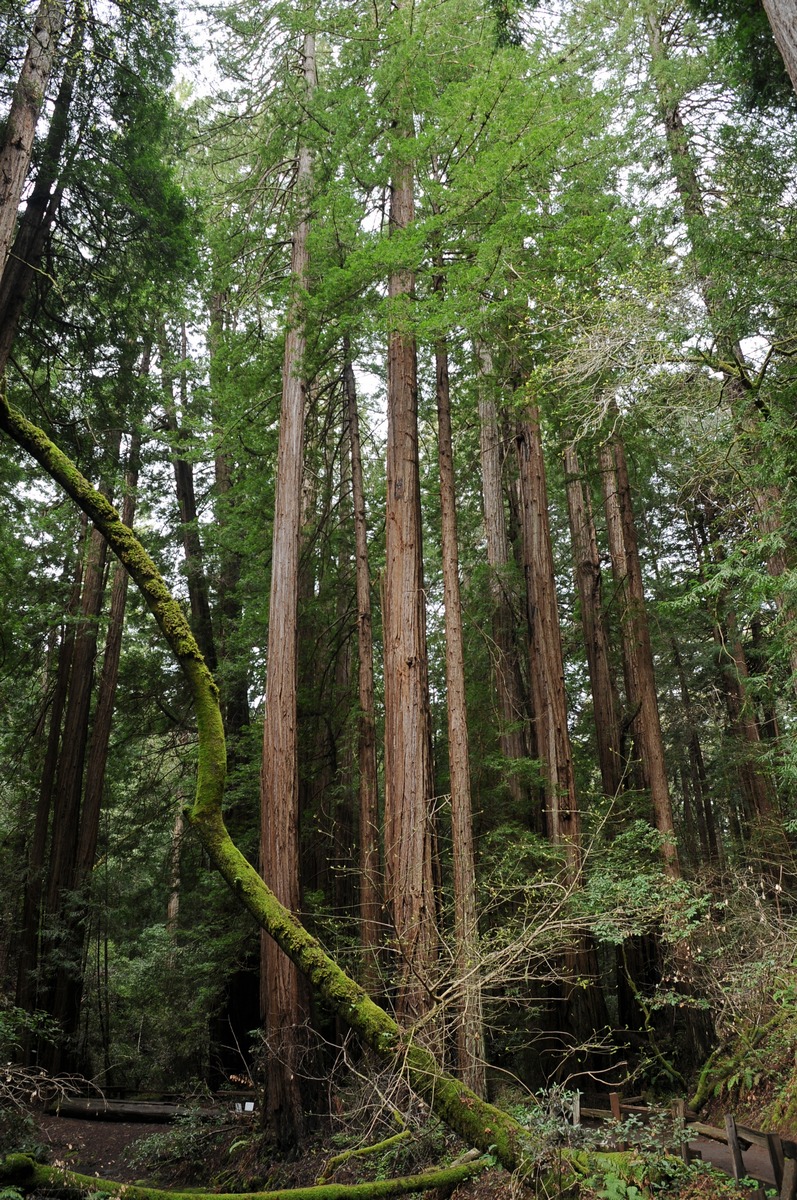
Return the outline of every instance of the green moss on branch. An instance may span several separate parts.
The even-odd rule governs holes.
[[[0,1161],[0,1185],[16,1188],[25,1193],[97,1193],[126,1200],[373,1200],[456,1186],[490,1165],[490,1160],[485,1158],[467,1164],[429,1171],[399,1178],[349,1185],[337,1183],[256,1193],[234,1194],[171,1191],[120,1183],[42,1165],[23,1155],[11,1155]]]

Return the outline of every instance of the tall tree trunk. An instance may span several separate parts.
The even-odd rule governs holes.
[[[101,532],[95,527],[89,536],[79,620],[76,632],[67,703],[55,786],[46,905],[47,918],[50,928],[48,944],[43,951],[43,967],[49,982],[46,1008],[61,1026],[63,1034],[71,1039],[78,1027],[78,1014],[75,1008],[76,986],[82,966],[82,939],[78,937],[68,914],[69,898],[75,888],[82,794],[89,733],[90,711],[97,646],[98,622],[102,606],[107,545]],[[53,1045],[46,1066],[57,1072],[73,1058],[74,1044]],[[117,432],[114,436],[113,458],[117,461],[121,434]],[[57,965],[47,961],[52,954]]]
[[[192,625],[199,645],[211,671],[216,672],[217,660],[212,625],[209,591],[199,530],[192,464],[179,452],[186,440],[180,427],[174,395],[174,381],[169,360],[169,352],[165,330],[162,326],[160,349],[164,399],[167,427],[173,436],[174,448],[173,466],[182,537]],[[181,352],[184,363],[187,353],[186,328],[184,322],[181,328]],[[184,421],[187,396],[187,389],[184,381],[181,386]],[[181,376],[185,382],[185,368]]]
[[[218,360],[224,329],[224,293],[215,290],[211,299],[210,312],[209,345],[214,437],[215,441],[214,469],[217,504],[216,522],[221,532],[220,558],[218,580],[218,649],[222,668],[220,682],[224,708],[226,728],[231,739],[231,761],[236,755],[235,737],[249,724],[249,709],[246,659],[235,651],[235,635],[241,621],[241,605],[237,593],[241,572],[242,554],[229,543],[229,527],[234,503],[232,455],[224,443],[224,430],[220,415],[218,393],[221,381]]]
[[[535,707],[538,752],[545,768],[546,820],[548,837],[565,850],[571,877],[575,881],[580,874],[581,856],[580,816],[576,797],[571,745],[568,731],[563,659],[548,511],[547,489],[538,411],[532,406],[517,427],[516,448],[518,461],[524,569],[526,584],[532,673],[537,682],[539,698]]]
[[[66,7],[64,0],[42,0],[35,17],[25,59],[14,91],[10,110],[5,125],[3,146],[0,150],[0,278],[5,270],[14,237],[18,210],[31,158],[36,127],[46,93],[65,19]]]
[[[593,516],[589,496],[584,487],[575,445],[571,444],[564,451],[567,500],[577,587],[579,592],[581,623],[589,674],[603,793],[608,797],[615,797],[622,787],[623,775],[619,713],[619,698],[610,658],[609,643],[603,606],[601,565]]]
[[[632,727],[640,755],[645,785],[650,791],[655,826],[663,836],[662,851],[665,868],[672,877],[680,877],[680,871],[656,692],[655,675],[629,480],[623,443],[616,431],[601,447],[600,456],[609,543],[615,589],[619,604],[629,709],[633,715]]]
[[[355,533],[358,650],[358,690],[359,702],[358,725],[359,814],[359,924],[362,953],[362,984],[371,995],[379,988],[379,968],[378,953],[381,940],[381,886],[377,770],[373,662],[373,643],[365,497],[355,380],[347,341],[344,348],[343,384],[352,463],[352,487]]]
[[[479,404],[481,476],[485,536],[493,610],[492,629],[493,647],[492,664],[499,719],[499,744],[502,756],[509,762],[524,762],[533,755],[529,737],[529,715],[517,656],[514,609],[507,590],[510,557],[502,483],[502,442],[495,403],[490,389],[493,378],[493,363],[487,347],[479,342],[478,349],[480,369]],[[516,813],[535,827],[537,823],[536,799],[519,772],[510,772],[508,784]]]
[[[57,185],[58,170],[69,132],[69,117],[76,80],[82,60],[82,48],[86,22],[82,16],[76,16],[66,58],[64,70],[45,139],[41,151],[39,168],[14,240],[12,252],[0,274],[0,374],[4,371],[10,354],[22,310],[44,252],[47,236],[53,224],[60,204],[63,188]]]
[[[451,798],[452,846],[454,881],[454,932],[459,1010],[457,1021],[457,1062],[462,1078],[478,1095],[484,1095],[486,1088],[478,929],[476,905],[476,886],[462,622],[456,518],[456,493],[453,459],[448,354],[445,342],[438,342],[435,348],[441,519],[441,545],[444,592],[448,739]]]
[[[433,974],[437,955],[437,931],[433,867],[433,831],[430,805],[433,792],[420,498],[416,342],[406,325],[416,280],[411,269],[397,266],[390,277],[388,291],[393,318],[388,337],[386,553],[383,614],[385,697],[385,797],[384,840],[386,896],[394,938],[398,979],[396,1010],[399,1021],[410,1026],[428,1014],[433,1005]],[[412,115],[402,97],[397,125],[403,145],[393,166],[390,199],[390,233],[399,239],[414,221],[413,166],[410,149],[414,137]]]
[[[290,262],[294,296],[290,307],[285,342],[273,537],[261,791],[260,869],[282,904],[295,914],[300,906],[299,800],[297,746],[297,618],[300,538],[302,519],[303,446],[306,384],[305,369],[306,339],[300,293],[307,286],[309,221],[308,204],[313,165],[308,147],[300,147],[296,183],[296,223]],[[263,1121],[282,1146],[295,1147],[302,1137],[304,1122],[299,1076],[303,1026],[307,1023],[309,1003],[306,986],[296,968],[269,936],[261,935],[261,1005],[270,1059],[266,1083]],[[304,83],[309,94],[316,85],[315,38],[308,33],[304,39]]]

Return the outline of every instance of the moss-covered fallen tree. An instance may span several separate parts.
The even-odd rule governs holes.
[[[0,1187],[14,1188],[25,1193],[74,1193],[121,1197],[125,1200],[242,1200],[241,1194],[205,1193],[194,1190],[187,1192],[159,1189],[110,1181],[40,1164],[23,1154],[13,1154],[0,1161]],[[468,1163],[427,1171],[404,1177],[353,1184],[335,1183],[247,1194],[247,1200],[376,1200],[439,1189],[450,1189],[484,1170],[493,1160],[485,1157]]]
[[[380,1056],[402,1071],[409,1085],[444,1123],[471,1145],[494,1156],[506,1169],[531,1174],[541,1161],[543,1141],[504,1112],[490,1104],[442,1068],[432,1053],[414,1040],[412,1032],[403,1030],[324,950],[320,944],[279,901],[230,838],[221,815],[226,773],[226,746],[218,690],[178,602],[172,596],[151,558],[105,497],[95,490],[72,462],[44,432],[11,406],[3,393],[0,397],[0,428],[39,462],[99,529],[140,590],[163,635],[182,668],[194,700],[199,740],[196,794],[185,814],[213,863],[240,902],[305,975],[314,992]],[[584,1156],[563,1150],[559,1162],[572,1161],[573,1178],[584,1172]]]

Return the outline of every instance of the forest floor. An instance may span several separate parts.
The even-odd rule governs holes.
[[[155,1182],[154,1175],[144,1167],[131,1165],[128,1155],[133,1146],[142,1139],[164,1131],[164,1124],[67,1118],[39,1112],[35,1117],[42,1144],[48,1148],[51,1163],[64,1166],[77,1172],[119,1182],[131,1183],[139,1181]]]
[[[162,1134],[165,1128],[163,1124],[69,1118],[40,1113],[36,1119],[42,1143],[48,1148],[50,1161],[84,1174],[125,1183],[139,1182],[165,1186],[154,1171],[141,1165],[131,1165],[131,1152],[138,1142],[154,1134]],[[509,1175],[501,1171],[495,1171],[460,1187],[454,1194],[455,1200],[506,1200],[512,1193]],[[732,1166],[730,1154],[726,1146],[700,1137],[689,1144],[701,1152],[703,1161],[731,1174]],[[752,1147],[743,1155],[748,1175],[770,1185],[775,1184],[768,1156],[763,1150]],[[314,1162],[303,1183],[313,1182],[319,1164]],[[297,1176],[305,1174],[300,1165],[295,1163]]]

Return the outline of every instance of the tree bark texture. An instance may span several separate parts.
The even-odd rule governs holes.
[[[763,6],[770,24],[774,37],[795,91],[797,92],[797,15],[792,0],[762,0]]]
[[[656,691],[654,667],[629,479],[624,448],[619,434],[615,432],[601,447],[600,456],[608,534],[616,601],[619,607],[628,704],[633,717],[632,726],[641,761],[645,785],[650,791],[655,826],[663,836],[662,853],[666,871],[673,877],[680,877],[680,872]]]
[[[300,907],[299,800],[297,742],[297,618],[302,507],[306,342],[301,292],[306,288],[309,268],[308,239],[310,224],[308,205],[312,173],[310,150],[300,147],[296,185],[296,219],[291,258],[291,274],[294,292],[290,307],[285,342],[273,535],[263,750],[260,788],[261,806],[260,870],[269,880],[279,901],[294,914]],[[306,986],[297,969],[270,937],[261,937],[261,1006],[270,1057],[264,1103],[264,1122],[284,1146],[295,1146],[301,1138],[304,1124],[299,1079],[302,1032],[310,1012]],[[304,83],[309,95],[316,85],[314,36],[307,34],[304,40]]]
[[[619,714],[620,710],[618,693],[610,658],[609,639],[603,607],[602,574],[596,533],[589,496],[585,490],[575,446],[571,444],[565,449],[564,458],[569,519],[576,579],[580,603],[580,613],[592,695],[594,720],[603,792],[608,797],[615,797],[622,787],[623,775]]]
[[[527,418],[518,424],[516,438],[521,508],[522,540],[530,642],[531,671],[537,683],[539,698],[535,706],[535,716],[537,748],[545,770],[546,818],[548,837],[564,848],[572,881],[578,879],[581,863],[581,831],[568,727],[563,658],[548,510],[547,488],[538,411],[533,407],[528,410]]]
[[[479,412],[483,515],[493,608],[492,631],[492,667],[499,719],[499,744],[502,756],[508,761],[524,761],[530,757],[532,748],[529,742],[529,715],[519,666],[515,636],[515,616],[507,582],[510,557],[502,483],[502,444],[495,402],[490,392],[493,370],[492,359],[486,346],[481,342],[478,348],[480,364]],[[510,771],[508,785],[517,816],[536,825],[535,799],[519,774]]]
[[[414,274],[410,269],[396,268],[388,281],[392,320],[388,343],[386,553],[384,583],[385,777],[384,853],[386,894],[396,954],[398,977],[397,1016],[409,1026],[424,1017],[432,1008],[432,977],[438,952],[433,869],[433,831],[430,807],[433,792],[423,572],[418,440],[416,342],[407,328],[414,291]],[[413,165],[408,156],[394,165],[390,202],[390,233],[399,236],[414,220]],[[412,139],[412,125],[405,122],[407,143]]]
[[[358,412],[354,372],[346,345],[343,382],[351,454],[352,492],[354,513],[358,651],[358,700],[359,846],[359,926],[362,951],[362,982],[367,991],[373,995],[379,985],[378,951],[382,938],[382,910],[378,798],[373,661],[373,639],[367,535],[367,525]]]
[[[0,151],[0,277],[6,268],[14,236],[18,210],[30,162],[36,127],[51,74],[60,37],[64,27],[66,9],[64,0],[42,0],[35,17],[25,59],[14,91],[5,129],[4,143]]]
[[[64,69],[41,153],[39,169],[17,229],[11,254],[0,273],[0,372],[4,370],[13,344],[22,310],[44,252],[47,236],[54,222],[60,203],[63,189],[58,184],[58,170],[69,132],[69,117],[75,85],[82,59],[82,48],[86,21],[77,15],[67,52]]]
[[[462,1079],[480,1096],[486,1092],[479,944],[476,902],[476,884],[461,601],[459,579],[459,567],[448,354],[446,344],[440,341],[435,347],[438,430],[438,452],[441,510],[441,545],[444,592],[448,739],[451,803],[454,909],[455,962],[457,973],[457,1062]]]

